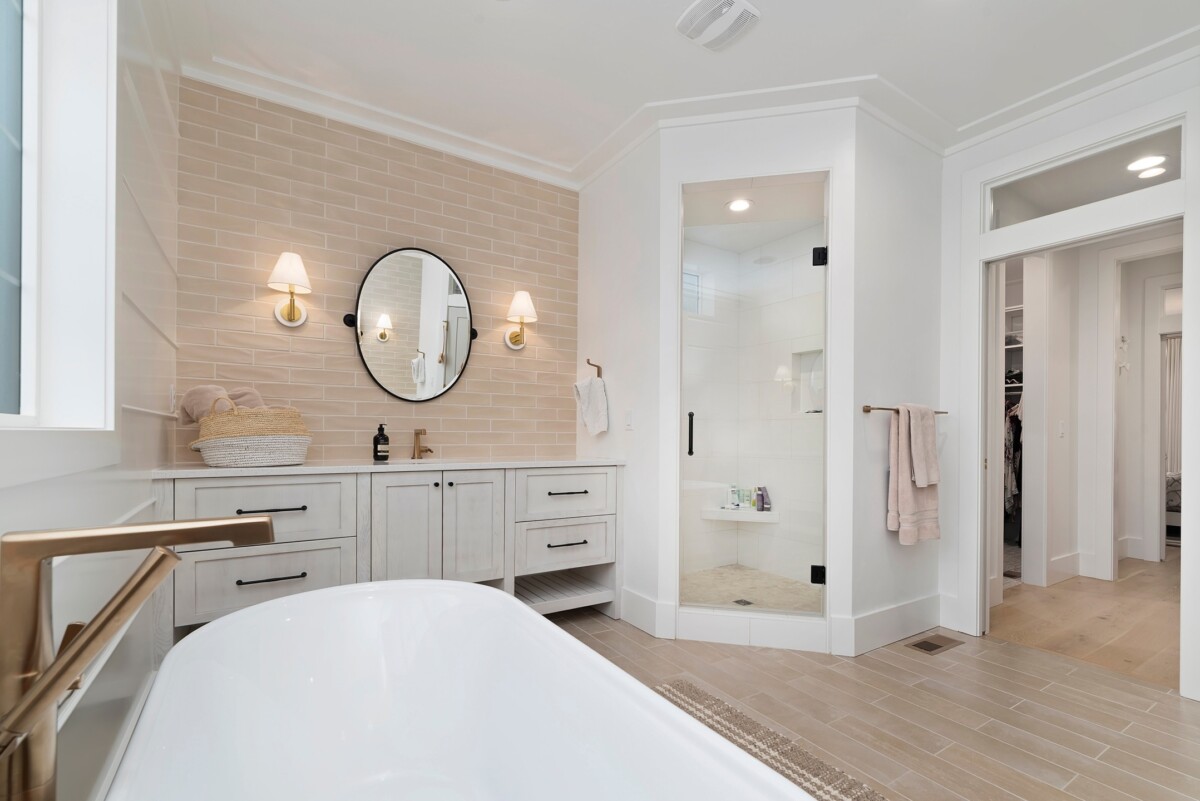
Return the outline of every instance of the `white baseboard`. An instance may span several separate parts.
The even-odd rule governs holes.
[[[1080,556],[1079,552],[1075,552],[1050,559],[1047,572],[1047,586],[1080,575]]]
[[[624,586],[622,593],[621,615],[622,619],[651,635],[659,638],[672,639],[676,637],[675,620],[676,605],[656,600]]]
[[[938,626],[940,621],[942,598],[939,593],[896,604],[851,618],[841,617],[832,619],[831,644],[835,655],[856,656]]]

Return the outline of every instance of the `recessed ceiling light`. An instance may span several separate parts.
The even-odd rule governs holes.
[[[1155,168],[1147,169],[1139,173],[1138,177],[1142,179],[1154,178],[1165,173],[1167,171],[1162,167],[1153,167]]]
[[[1156,155],[1139,158],[1127,166],[1128,171],[1139,172],[1152,168],[1157,167],[1166,161],[1166,157],[1161,155]],[[1143,175],[1142,177],[1149,177]]]
[[[727,204],[727,208],[731,211],[736,212],[742,212],[748,210],[753,204],[751,200],[740,198],[732,201]]]

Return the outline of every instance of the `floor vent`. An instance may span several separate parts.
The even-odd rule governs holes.
[[[753,605],[753,602],[745,599],[737,599],[732,602],[734,603],[743,606]]]
[[[940,653],[962,644],[962,641],[941,635],[932,635],[913,642],[907,643],[907,646],[931,655]]]

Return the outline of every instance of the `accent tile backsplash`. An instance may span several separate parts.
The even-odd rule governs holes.
[[[374,132],[185,78],[180,88],[178,391],[205,383],[256,387],[270,403],[294,405],[315,434],[308,459],[367,459],[377,423],[387,422],[397,458],[405,455],[413,428],[427,428],[434,458],[574,458],[576,415],[571,389],[576,369],[578,194]],[[477,338],[461,381],[442,397],[422,403],[403,402],[387,394],[372,381],[357,355],[353,329],[344,326],[342,316],[355,310],[358,287],[371,264],[386,252],[411,245],[437,253],[457,271],[470,298]],[[301,298],[310,313],[306,325],[291,330],[276,323],[272,308],[285,295],[266,288],[266,278],[283,250],[301,254],[314,290]],[[502,342],[507,308],[517,288],[530,291],[540,318],[527,328],[528,348],[514,354]],[[179,463],[201,461],[187,445],[199,435],[195,427],[181,427],[176,436]]]

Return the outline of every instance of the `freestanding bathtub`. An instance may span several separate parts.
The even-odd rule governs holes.
[[[170,652],[157,677],[108,796],[108,801],[377,801],[487,799],[507,801],[675,799],[729,801],[812,797],[699,723],[510,596],[486,587],[451,581],[396,581],[331,588],[272,601],[229,615],[191,634]]]

